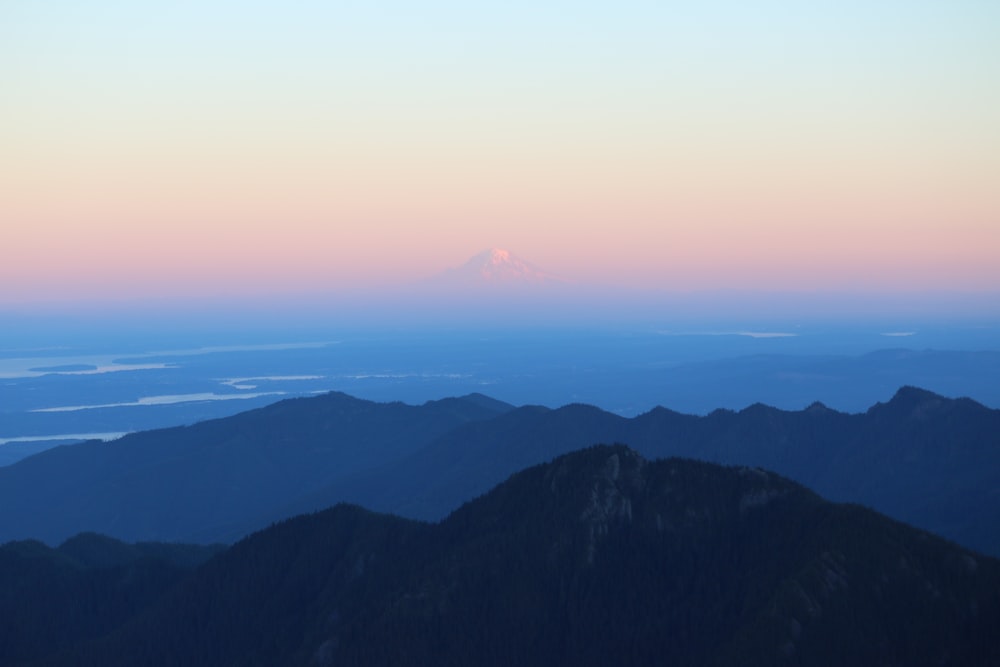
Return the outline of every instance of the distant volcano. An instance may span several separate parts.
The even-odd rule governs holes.
[[[474,256],[461,266],[444,271],[433,278],[432,282],[440,286],[453,287],[473,287],[478,285],[491,286],[546,286],[568,284],[566,280],[545,271],[517,257],[508,251],[500,248],[491,248]]]

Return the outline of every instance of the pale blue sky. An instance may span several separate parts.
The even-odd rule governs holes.
[[[0,279],[26,293],[60,291],[67,274],[82,272],[81,247],[107,274],[87,269],[90,290],[110,289],[125,274],[148,271],[147,285],[162,284],[171,269],[161,256],[127,257],[115,242],[174,250],[206,246],[185,260],[210,282],[232,273],[232,285],[247,283],[240,267],[267,264],[295,269],[280,277],[291,286],[385,274],[426,275],[492,245],[507,246],[558,273],[657,285],[721,288],[748,279],[761,286],[904,287],[925,281],[979,289],[1000,287],[1000,2],[531,2],[162,2],[50,0],[2,3],[0,15],[0,174],[6,185]],[[219,245],[239,228],[249,249],[227,258]],[[332,269],[315,248],[350,247],[347,259]],[[400,239],[399,249],[386,252],[386,237]]]

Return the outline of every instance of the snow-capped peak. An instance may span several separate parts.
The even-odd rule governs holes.
[[[488,283],[492,284],[505,283],[560,283],[565,281],[521,259],[504,249],[498,248],[491,248],[474,256],[462,266],[448,271],[447,275],[464,283]]]

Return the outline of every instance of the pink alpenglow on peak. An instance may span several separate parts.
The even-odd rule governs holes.
[[[586,311],[589,294],[576,283],[548,272],[503,249],[491,248],[475,255],[464,263],[405,286],[397,294],[393,315],[408,314],[420,320],[451,324],[472,323],[517,327],[541,322],[562,320],[575,317]]]
[[[504,249],[493,248],[477,254],[460,267],[449,269],[434,278],[434,282],[442,286],[469,287],[478,285],[511,286],[521,285],[528,286],[557,285],[568,284],[566,280],[545,271],[521,259]]]

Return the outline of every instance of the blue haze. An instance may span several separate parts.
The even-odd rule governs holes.
[[[915,385],[949,396],[967,396],[995,408],[1000,405],[1000,326],[986,322],[875,322],[789,324],[787,320],[668,324],[644,322],[605,324],[550,324],[527,327],[497,323],[460,326],[453,323],[364,327],[321,320],[277,323],[175,320],[138,325],[139,320],[67,322],[26,318],[12,321],[0,341],[0,466],[60,442],[194,422],[232,414],[286,398],[336,390],[371,400],[415,403],[477,391],[514,404],[540,404],[552,407],[574,402],[589,403],[629,417],[660,405],[682,412],[704,414],[716,408],[741,409],[757,402],[795,411],[818,400],[839,411],[858,412],[889,398],[901,385]]]

